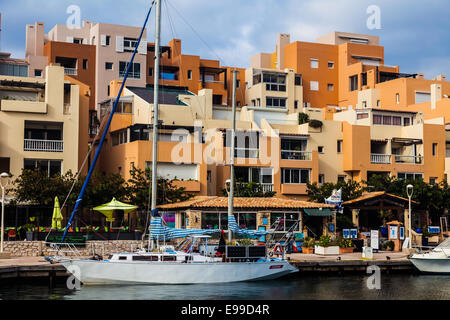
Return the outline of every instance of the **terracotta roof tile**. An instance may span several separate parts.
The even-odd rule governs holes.
[[[256,198],[234,197],[234,208],[284,208],[289,209],[302,208],[333,208],[333,206],[325,204],[319,203],[296,200],[276,198]],[[194,208],[228,208],[228,197],[213,197],[196,197],[187,201],[183,202],[168,204],[159,206],[160,209],[171,209]]]

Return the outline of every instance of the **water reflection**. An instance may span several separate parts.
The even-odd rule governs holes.
[[[381,274],[381,290],[369,290],[366,284],[368,275],[322,276],[307,276],[263,282],[252,282],[225,284],[173,285],[109,286],[86,286],[78,291],[67,290],[63,283],[50,290],[46,285],[17,284],[5,285],[0,286],[0,299],[15,299],[90,300],[219,300],[341,300],[349,299],[364,300],[369,299],[392,300],[404,299],[435,300],[450,300],[450,276]]]

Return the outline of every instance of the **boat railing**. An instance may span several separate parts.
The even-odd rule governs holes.
[[[60,243],[46,242],[45,244],[50,246],[49,252],[55,252],[55,255],[63,257],[81,257],[82,255],[81,253],[76,246],[76,244],[68,243]]]

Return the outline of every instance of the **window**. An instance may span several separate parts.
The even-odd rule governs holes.
[[[330,69],[334,69],[334,62],[333,61],[329,61],[328,64],[328,68]]]
[[[192,80],[192,70],[188,70],[187,72],[187,76],[188,80]]]
[[[298,100],[295,100],[294,103],[294,109],[298,109]]]
[[[81,38],[74,38],[73,43],[78,44],[82,44],[83,43],[83,39]]]
[[[15,64],[11,63],[3,64],[0,63],[0,75],[19,76],[23,77],[27,77],[28,75],[28,65]]]
[[[111,38],[108,34],[106,37],[106,43],[105,41],[107,47],[108,46],[110,45],[110,38]]]
[[[124,51],[127,52],[133,52],[138,43],[138,39],[130,38],[124,38],[123,44],[124,46]]]
[[[342,153],[342,149],[343,141],[341,140],[337,140],[337,153]]]
[[[153,77],[153,68],[149,68],[149,76],[152,77]]]
[[[377,105],[376,103],[377,107],[381,107],[380,106],[381,101],[379,100],[377,100]]]
[[[398,116],[393,116],[392,119],[392,124],[397,126],[401,126],[402,124],[402,117]]]
[[[297,86],[301,86],[302,84],[302,75],[300,74],[296,74],[295,77],[295,85]]]
[[[286,90],[286,75],[284,74],[276,74],[264,73],[263,76],[263,81],[266,85],[266,90],[269,91],[278,91],[285,92]]]
[[[429,180],[429,184],[432,185],[436,184],[437,178],[438,177],[430,177]]]
[[[127,130],[122,130],[122,131],[111,133],[112,141],[112,145],[114,146],[127,143]]]
[[[249,182],[254,182],[264,184],[273,184],[273,175],[272,168],[262,167],[236,167],[235,170],[236,177],[236,181]],[[264,190],[267,191],[269,190]]]
[[[277,98],[267,97],[266,100],[266,106],[269,107],[278,107],[285,108],[286,106],[286,98]]]
[[[108,85],[107,88],[107,95],[109,98],[110,94],[110,85]]]
[[[42,70],[36,69],[35,68],[34,74],[35,72],[35,77],[40,77],[38,78],[42,77]]]
[[[62,161],[60,160],[51,160],[31,159],[24,159],[24,169],[30,170],[34,170],[37,169],[42,171],[46,173],[49,177],[56,175],[61,175],[62,167]]]
[[[367,102],[366,101],[362,101],[362,107],[363,109],[367,108]]]
[[[211,181],[211,170],[208,170],[207,173],[207,182],[210,183],[211,183],[212,179]]]
[[[113,63],[109,62],[106,62],[105,65],[105,69],[108,70],[112,70],[113,68]]]
[[[310,91],[318,91],[319,89],[319,82],[317,81],[310,81]]]
[[[87,59],[83,59],[83,68],[85,71],[88,67],[88,60]]]
[[[338,175],[337,181],[340,182],[345,182],[345,175]]]
[[[399,104],[399,93],[396,93],[396,103]]]
[[[285,184],[307,184],[310,179],[310,170],[308,169],[282,169],[282,183]]]
[[[432,155],[435,156],[437,155],[437,149],[438,145],[437,143],[433,143],[432,146]]]
[[[416,91],[415,94],[415,104],[421,103],[428,102],[431,100],[431,93],[429,92],[420,92]]]
[[[367,84],[367,73],[363,73],[361,74],[362,86],[366,86]]]
[[[334,85],[332,84],[328,84],[327,87],[328,87],[328,91],[334,91]]]
[[[320,153],[324,153],[324,147],[322,146],[318,146],[318,152]]]
[[[368,118],[368,113],[358,113],[357,116],[358,121],[359,119],[363,119]]]
[[[373,115],[373,124],[381,125],[382,123],[382,115]]]
[[[401,180],[407,179],[408,180],[423,179],[423,173],[418,173],[402,172],[398,172],[398,179]]]
[[[281,231],[281,232],[290,230],[291,227],[298,221],[299,217],[298,218],[298,213],[291,212],[287,213],[279,212],[272,212],[270,215],[270,224],[274,226],[275,224],[276,228],[275,231]],[[299,229],[295,228],[297,229],[291,230],[292,231],[296,231]]]
[[[319,174],[318,181],[319,184],[323,184],[325,180],[324,174]]]
[[[382,120],[383,124],[384,125],[392,125],[392,116],[387,116],[383,115],[382,117],[383,121]]]
[[[152,255],[146,256],[140,255],[138,256],[133,256],[132,260],[135,261],[158,261],[158,256],[154,255],[156,256],[150,256]]]
[[[404,119],[403,117],[403,125],[405,126],[409,126],[410,124],[410,118],[405,117]]]
[[[240,88],[240,80],[236,80],[236,88]]]
[[[128,77],[131,78],[140,79],[140,63],[133,63],[128,74]],[[127,70],[128,66],[129,63],[127,62],[120,61],[119,64],[119,77],[123,79]]]
[[[350,91],[353,91],[358,90],[358,75],[354,75],[349,78],[350,80]]]
[[[317,59],[310,59],[310,67],[314,69],[315,68],[319,68],[319,60]]]

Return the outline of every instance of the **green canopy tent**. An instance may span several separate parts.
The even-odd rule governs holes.
[[[113,198],[111,202],[93,208],[93,210],[100,212],[107,217],[107,222],[108,220],[111,224],[114,220],[113,216],[113,212],[116,210],[121,210],[125,213],[129,213],[139,208],[137,206],[128,204],[118,201],[114,198]]]
[[[52,229],[61,229],[61,223],[63,219],[63,217],[60,208],[58,197],[55,197],[55,201],[54,206],[52,218]]]

